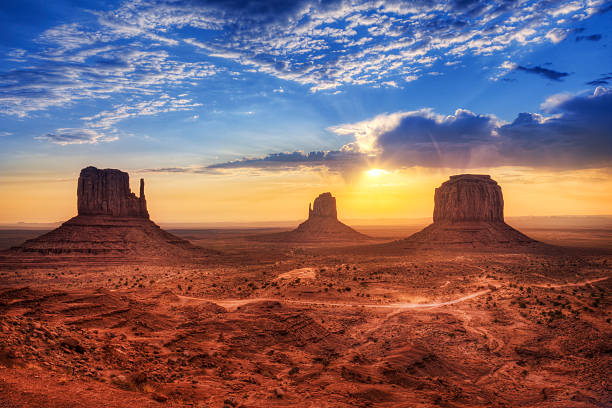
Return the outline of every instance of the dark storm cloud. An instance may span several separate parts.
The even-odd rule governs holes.
[[[532,74],[539,75],[548,79],[556,81],[562,81],[563,78],[569,76],[569,73],[561,72],[539,66],[531,67],[531,68],[518,65],[515,69],[516,71],[520,71]]]
[[[585,40],[590,41],[598,41],[602,39],[602,35],[600,34],[592,34],[594,35],[582,36],[576,36],[576,40],[577,42]]]

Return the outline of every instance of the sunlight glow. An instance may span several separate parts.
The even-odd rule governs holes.
[[[389,173],[387,170],[374,168],[369,170],[368,169],[365,173],[369,176],[367,177],[376,178]]]

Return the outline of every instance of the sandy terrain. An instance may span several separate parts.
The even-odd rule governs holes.
[[[307,407],[478,407],[604,407],[612,405],[611,252],[601,249],[535,248],[523,250],[423,251],[390,245],[320,246],[254,242],[248,238],[252,230],[171,232],[220,253],[196,261],[186,258],[165,262],[125,262],[52,255],[20,262],[0,257],[0,407],[161,407],[165,406],[226,407],[302,406]],[[374,237],[400,238],[402,231],[371,228],[365,232]],[[607,241],[591,236],[592,247],[606,248]]]

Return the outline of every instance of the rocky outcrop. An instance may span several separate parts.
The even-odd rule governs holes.
[[[456,246],[464,247],[510,246],[530,244],[536,242],[505,223],[503,212],[503,197],[501,187],[487,175],[462,174],[453,176],[435,190],[434,203],[433,224],[407,238],[401,242],[421,247],[428,246],[439,248]]]
[[[128,173],[114,169],[105,169],[101,170],[94,167],[88,167],[81,170],[78,182],[77,195],[78,215],[107,215],[119,217],[140,217],[149,218],[144,191],[144,180],[140,179],[140,198],[131,192],[129,184],[129,177]]]
[[[341,222],[337,218],[336,198],[328,192],[319,195],[309,207],[308,219],[299,225],[295,230],[276,234],[267,234],[254,237],[252,239],[267,241],[298,242],[320,242],[343,241],[357,241],[370,239],[370,237],[360,233]]]
[[[452,176],[438,188],[436,188],[434,198],[435,203],[433,217],[434,222],[461,222],[470,221],[503,222],[503,198],[501,188],[489,175],[480,175],[465,174]]]
[[[129,175],[119,170],[111,169],[100,170],[93,167],[87,167],[81,171],[78,182],[77,195],[78,215],[63,223],[60,227],[41,236],[27,241],[13,250],[21,259],[26,260],[28,256],[67,256],[71,259],[92,256],[96,262],[109,259],[120,262],[138,260],[142,262],[175,259],[203,255],[203,249],[162,229],[149,219],[144,192],[144,180],[140,180],[140,197],[136,197],[129,189]]]
[[[311,219],[319,217],[323,217],[332,218],[337,220],[337,216],[336,199],[332,196],[330,192],[326,192],[319,195],[314,201],[313,206],[309,205],[309,215],[308,219]]]

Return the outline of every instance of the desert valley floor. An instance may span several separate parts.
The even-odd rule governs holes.
[[[0,407],[254,407],[277,406],[333,407],[477,407],[603,407],[612,406],[611,230],[521,230],[532,237],[553,244],[533,247],[435,250],[408,248],[400,240],[418,229],[372,228],[357,229],[375,238],[357,245],[326,243],[296,244],[258,241],[249,237],[261,230],[176,230],[172,232],[206,249],[190,258],[117,259],[111,256],[90,257],[75,255],[0,257]],[[26,231],[2,231],[3,244],[40,234]]]

